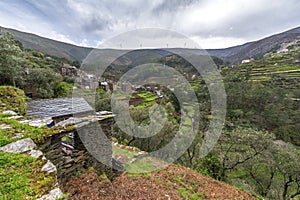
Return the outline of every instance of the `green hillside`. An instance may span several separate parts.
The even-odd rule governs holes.
[[[267,199],[298,199],[300,191],[299,187],[300,181],[298,164],[300,160],[300,117],[300,66],[299,62],[300,56],[299,42],[295,41],[289,45],[289,52],[285,53],[269,52],[262,59],[254,60],[247,63],[224,67],[220,66],[219,70],[222,75],[227,97],[227,113],[225,126],[222,134],[218,142],[210,154],[204,158],[198,157],[204,133],[208,128],[209,121],[213,118],[210,108],[210,95],[202,76],[191,77],[195,72],[189,64],[178,56],[168,56],[159,61],[166,61],[166,65],[170,66],[181,72],[191,84],[198,98],[201,117],[199,127],[199,131],[193,143],[183,155],[175,163],[191,168],[219,180],[222,180]],[[132,145],[149,152],[162,148],[169,143],[176,133],[180,124],[180,105],[171,91],[163,87],[159,89],[164,96],[160,101],[153,99],[153,104],[157,102],[167,110],[169,120],[158,134],[149,138],[138,138],[130,136],[115,127],[114,133],[118,141],[126,145]],[[150,122],[148,116],[150,101],[145,104],[142,97],[138,102],[135,95],[143,97],[144,90],[140,90],[135,92],[131,99],[132,106],[130,111],[132,117],[137,123],[146,125]]]
[[[64,64],[80,65],[78,62],[72,61],[65,58],[47,55],[39,51],[27,49],[17,40],[13,36],[12,34],[6,33],[4,34],[0,34],[0,85],[8,85],[15,86],[22,89],[27,93],[32,94],[36,98],[50,98],[68,95],[74,81],[73,77],[62,75],[61,70]]]
[[[284,53],[279,53],[275,50],[262,55],[261,58],[246,63],[230,66],[218,59],[218,69],[222,76],[227,96],[227,114],[222,133],[217,143],[210,153],[204,158],[200,157],[200,149],[208,130],[210,120],[215,118],[211,110],[210,94],[204,80],[189,63],[178,55],[160,54],[146,50],[139,52],[147,58],[138,57],[136,53],[128,54],[113,64],[107,71],[108,77],[113,80],[119,78],[124,73],[139,64],[151,61],[172,67],[184,75],[191,85],[197,97],[200,112],[199,129],[193,142],[185,152],[175,161],[176,167],[171,167],[171,176],[167,171],[166,176],[162,172],[164,178],[160,180],[160,171],[149,174],[142,174],[134,176],[124,173],[114,180],[130,182],[127,188],[137,188],[133,184],[143,184],[147,185],[147,181],[152,181],[154,187],[147,192],[152,194],[159,188],[169,188],[165,191],[177,191],[174,197],[179,194],[182,199],[196,198],[206,198],[206,192],[199,191],[199,180],[204,178],[198,177],[199,173],[230,184],[242,189],[262,199],[298,199],[300,194],[300,159],[300,55],[299,40],[288,44],[288,51]],[[65,76],[61,74],[61,68],[64,64],[74,64],[73,60],[47,55],[39,51],[27,49],[10,34],[1,34],[0,39],[0,85],[6,85],[0,87],[1,103],[0,111],[11,110],[23,115],[26,113],[23,91],[33,90],[37,98],[52,98],[69,95],[74,82],[74,77]],[[179,101],[172,91],[183,85],[179,80],[172,89],[156,84],[148,84],[135,90],[130,98],[130,105],[129,110],[134,123],[130,124],[130,128],[136,124],[140,126],[147,126],[151,121],[148,113],[158,104],[166,110],[167,120],[157,134],[151,137],[141,138],[129,135],[114,124],[111,130],[114,141],[120,149],[114,148],[116,156],[125,159],[125,169],[135,171],[140,168],[152,170],[157,165],[157,159],[138,159],[136,163],[131,163],[135,158],[135,152],[124,150],[125,146],[133,149],[137,148],[145,152],[152,152],[162,148],[170,143],[181,126],[183,130],[189,130],[193,122],[188,117],[181,125],[182,115],[193,116],[193,106],[186,103],[183,110],[180,106]],[[0,166],[4,184],[0,185],[0,195],[8,193],[8,197],[23,197],[30,192],[32,198],[39,196],[47,191],[54,181],[54,176],[49,177],[40,187],[34,184],[35,177],[30,176],[32,169],[41,167],[44,162],[18,154],[14,155],[2,152],[1,157],[3,161]],[[7,114],[1,114],[0,119],[0,147],[30,136],[35,141],[42,142],[45,136],[51,135],[59,130],[45,127],[35,128],[21,123]],[[112,92],[108,90],[97,88],[95,102],[96,111],[110,110]],[[76,189],[83,187],[81,179],[87,179],[80,174],[70,181]],[[109,197],[119,197],[108,187],[101,186]],[[165,73],[155,67],[149,70],[153,76]],[[196,175],[192,183],[184,175],[186,171]],[[128,99],[127,95],[120,94],[115,98],[122,99]],[[237,191],[233,188],[228,198],[232,198]],[[100,188],[97,175],[93,183]],[[20,170],[11,170],[10,166],[16,167],[23,166]],[[37,178],[40,182],[45,177],[41,173]],[[113,181],[108,183],[119,187],[118,183]],[[179,173],[178,165],[183,166],[183,171]],[[22,133],[21,138],[16,137],[17,133]],[[161,184],[161,180],[167,180],[166,184]],[[210,197],[214,196],[214,191],[209,193]],[[208,186],[213,185],[210,178]],[[125,193],[122,185],[119,189]],[[151,77],[154,83],[156,77]],[[174,178],[180,174],[180,179]],[[222,190],[217,195],[224,194]],[[11,174],[15,179],[10,179]],[[185,168],[191,168],[193,172]],[[161,121],[159,117],[156,122]]]
[[[272,53],[266,54],[264,59],[251,61],[251,62],[224,68],[222,72],[227,89],[228,101],[228,116],[230,121],[239,124],[250,124],[262,129],[266,129],[275,133],[278,139],[282,139],[297,145],[300,145],[299,125],[300,105],[300,66],[299,62],[300,56],[299,41],[290,45],[290,51],[284,54]]]
[[[8,32],[12,34],[15,38],[16,39],[21,42],[26,49],[30,49],[40,51],[46,54],[59,57],[63,57],[68,59],[71,60],[82,61],[88,55],[91,50],[91,48],[80,47],[62,42],[60,42],[46,38],[38,36],[34,34],[22,32],[17,30],[0,27],[0,34],[2,34]]]

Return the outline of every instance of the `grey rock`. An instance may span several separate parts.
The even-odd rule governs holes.
[[[138,153],[134,155],[134,159],[135,158],[139,157],[143,155],[143,152],[138,152]]]
[[[39,158],[39,157],[43,156],[43,153],[39,150],[31,150],[29,153],[29,155],[35,158]]]
[[[53,121],[52,120],[51,118],[40,118],[36,119],[28,120],[24,120],[18,121],[23,124],[27,124],[34,127],[38,127],[45,126]]]
[[[0,124],[0,129],[7,130],[12,129],[12,127],[10,125],[6,124]]]
[[[1,112],[4,114],[8,114],[14,116],[18,115],[17,114],[17,113],[11,110],[9,110]]]
[[[19,139],[24,137],[25,136],[21,133],[14,133],[14,136],[11,138],[15,138]]]
[[[20,153],[35,149],[33,148],[36,148],[36,144],[34,143],[32,139],[28,138],[26,138],[21,140],[20,140],[6,145],[2,147],[0,147],[0,151],[2,151],[12,153]]]
[[[20,120],[19,123],[26,124],[30,124],[28,123],[32,120]]]
[[[137,159],[138,158],[133,158],[130,162],[130,163],[134,163]]]
[[[144,157],[148,154],[144,151],[141,151],[139,152],[133,156],[135,157],[133,158]]]
[[[77,124],[82,122],[83,120],[79,118],[71,117],[69,119],[59,122],[54,126],[56,126],[67,127],[65,126]]]
[[[17,120],[25,118],[22,116],[17,115],[15,116],[8,117],[8,119],[16,119]]]
[[[65,147],[64,148],[63,146],[62,151],[65,155],[71,155],[72,154],[72,150],[70,150]]]
[[[70,163],[74,161],[74,159],[73,159],[69,156],[65,156],[67,157],[64,157],[65,164],[66,164]]]
[[[50,173],[57,171],[57,169],[55,165],[50,161],[48,160],[46,164],[42,167],[41,171],[44,171]]]
[[[29,121],[28,125],[29,124],[31,126],[36,127],[40,127],[45,126],[53,121],[52,120],[51,118],[45,118],[43,119],[38,119]]]
[[[62,190],[61,192],[60,188],[56,188],[52,190],[49,192],[49,194],[43,196],[37,199],[38,200],[55,200],[62,197],[63,195]]]

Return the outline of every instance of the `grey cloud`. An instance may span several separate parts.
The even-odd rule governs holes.
[[[238,14],[236,13],[232,13],[233,18],[225,23],[219,23],[209,29],[204,29],[192,34],[204,37],[229,37],[244,38],[249,41],[258,39],[277,33],[281,32],[300,25],[300,1],[296,0],[290,0],[291,5],[286,1],[280,0],[278,1],[273,1],[275,5],[269,5],[269,1],[262,2],[261,7],[264,9],[256,10],[245,8],[241,8],[242,12]]]
[[[100,1],[96,0],[68,0],[64,1],[56,0],[46,0],[42,1],[30,0],[13,0],[5,2],[0,2],[2,14],[0,12],[0,25],[5,24],[9,24],[18,28],[20,24],[25,27],[31,32],[39,34],[50,32],[54,31],[59,34],[66,36],[79,44],[86,39],[89,45],[96,46],[96,42],[104,40],[113,35],[138,28],[145,27],[155,27],[174,30],[191,37],[211,38],[212,37],[229,38],[248,41],[256,39],[300,25],[300,1],[296,0],[284,1],[286,0],[252,0],[246,1],[250,7],[238,7],[241,5],[240,1],[228,0],[231,4],[225,4],[224,10],[232,9],[232,12],[225,13],[225,18],[220,17],[218,11],[212,9],[207,18],[196,16],[189,21],[185,21],[191,10],[201,11],[205,11],[207,4],[211,4],[214,9],[214,2],[223,2],[218,0],[130,0],[118,0],[114,1],[104,0]],[[13,21],[9,23],[5,21],[4,16]],[[202,27],[203,23],[207,25]]]
[[[153,9],[153,13],[156,14],[160,14],[164,12],[177,12],[179,7],[185,7],[193,4],[196,3],[201,2],[198,0],[166,0],[159,4]]]
[[[108,20],[103,17],[99,16],[94,16],[89,19],[86,20],[83,24],[83,30],[87,33],[93,33],[98,31],[107,30],[109,29],[110,23]]]

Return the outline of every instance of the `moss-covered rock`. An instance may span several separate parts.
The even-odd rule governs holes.
[[[26,115],[26,108],[24,91],[15,87],[9,86],[0,86],[0,111],[7,110],[11,110],[16,112],[21,115]]]

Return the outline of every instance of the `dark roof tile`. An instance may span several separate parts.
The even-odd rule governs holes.
[[[32,100],[28,102],[27,103],[27,111],[28,109],[27,116],[30,117],[38,117],[42,118],[51,117],[56,117],[69,115],[83,113],[93,112],[92,108],[83,97],[75,97],[73,98],[60,98],[44,100]]]

